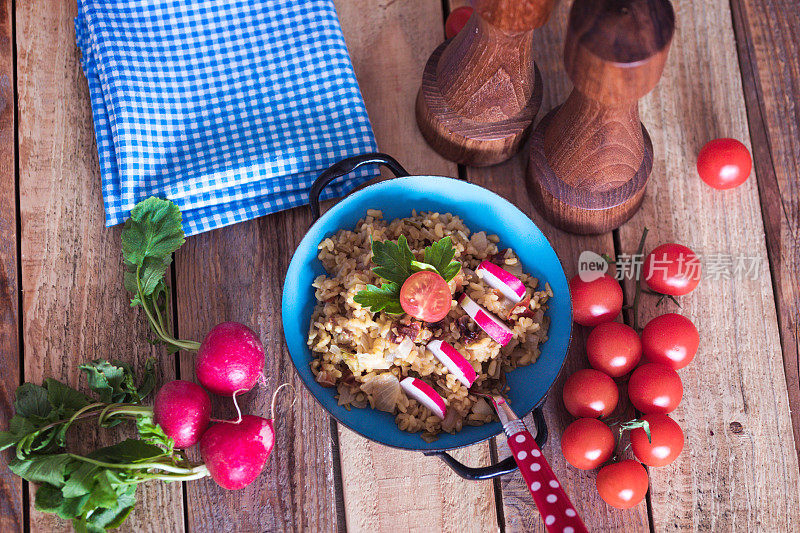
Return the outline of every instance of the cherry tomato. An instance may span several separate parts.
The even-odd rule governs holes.
[[[607,322],[599,325],[592,330],[587,338],[586,349],[589,362],[592,367],[612,377],[619,377],[628,373],[639,363],[642,353],[642,344],[636,331],[632,328],[624,324],[616,322]]]
[[[569,287],[571,295],[573,308],[573,320],[578,324],[592,327],[601,323],[614,320],[619,314],[622,307],[623,296],[620,284],[613,278],[607,274],[600,278],[589,282],[582,281],[579,275],[574,276],[569,283]]]
[[[676,296],[687,294],[696,288],[700,280],[701,266],[699,259],[690,248],[676,243],[667,243],[657,247],[646,257],[643,267],[643,274],[649,288],[659,293]]]
[[[685,367],[693,360],[699,345],[699,332],[690,319],[675,313],[668,313],[654,318],[644,327],[641,338],[643,354],[651,362],[664,364],[676,370]]]
[[[715,189],[729,189],[737,187],[746,181],[752,171],[752,157],[746,146],[738,140],[729,138],[720,138],[708,142],[700,151],[697,161],[697,171],[703,181]]]
[[[445,22],[445,35],[448,40],[452,38],[463,29],[466,23],[471,16],[474,10],[472,7],[467,6],[463,6],[452,10]]]
[[[420,271],[408,277],[402,286],[400,292],[400,301],[402,309],[411,316],[420,320],[433,323],[441,320],[450,312],[452,301],[452,296],[448,285],[440,274],[430,271]]]
[[[683,393],[683,387],[680,377],[671,367],[657,363],[647,363],[634,370],[628,384],[628,395],[635,408],[645,414],[665,414],[673,411],[680,403]]]
[[[620,462],[607,465],[598,472],[596,482],[599,495],[610,506],[621,509],[628,509],[640,503],[648,490],[649,478],[645,469],[639,462],[632,460],[625,460]]]
[[[618,402],[619,394],[617,386],[609,376],[599,371],[591,369],[582,369],[569,376],[564,385],[562,394],[566,409],[574,416],[579,418],[584,417],[594,418],[607,416],[614,410]]]
[[[641,418],[648,422],[651,435],[651,442],[643,428],[637,428],[631,431],[630,438],[632,449],[637,459],[646,465],[653,467],[660,467],[665,466],[673,462],[681,452],[684,446],[684,434],[679,424],[665,414],[649,414]]]
[[[561,442],[562,453],[567,461],[576,468],[584,470],[594,469],[609,459],[613,453],[615,445],[615,439],[612,431],[607,425],[600,421],[592,418],[580,418],[568,426],[562,435]]]

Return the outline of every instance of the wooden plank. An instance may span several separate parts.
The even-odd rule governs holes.
[[[549,430],[549,439],[543,453],[570,496],[577,510],[591,531],[647,531],[649,522],[645,502],[627,511],[614,510],[607,506],[598,495],[595,486],[596,471],[580,471],[565,462],[560,450],[560,437],[564,430],[574,419],[565,409],[561,398],[563,385],[566,378],[577,370],[589,367],[585,352],[585,340],[590,329],[575,324],[566,363],[546,402],[545,415]],[[614,256],[614,245],[611,233],[599,236],[575,236],[554,228],[540,216],[529,202],[524,180],[528,154],[527,145],[517,157],[499,166],[481,169],[467,168],[467,176],[470,181],[487,188],[510,200],[533,219],[549,239],[561,261],[568,279],[576,274],[578,257],[582,251],[589,250]],[[572,87],[563,67],[563,46],[570,3],[560,2],[556,6],[547,24],[535,32],[534,56],[543,78],[544,96],[539,118],[567,97]],[[520,474],[517,472],[503,478],[501,482],[506,531],[545,531],[545,526]],[[503,438],[497,438],[500,457],[510,455]],[[630,412],[630,407],[622,396],[618,413]],[[467,3],[462,0],[451,0],[451,9]],[[532,417],[528,417],[525,422],[533,429]]]
[[[0,365],[4,370],[0,384],[0,420],[8,421],[13,414],[13,392],[20,383],[19,302],[17,255],[17,188],[15,153],[15,102],[14,98],[15,84],[12,17],[13,19],[13,3],[9,0],[0,3]],[[23,529],[23,485],[20,479],[10,473],[7,466],[12,454],[10,450],[0,455],[0,531],[18,531]]]
[[[684,384],[683,403],[673,414],[684,430],[686,441],[684,452],[670,467],[650,469],[653,528],[657,531],[687,529],[726,531],[791,531],[800,528],[800,477],[795,451],[777,322],[756,180],[752,179],[738,189],[722,192],[707,187],[695,174],[696,155],[707,140],[717,137],[735,137],[749,144],[741,80],[728,0],[684,1],[675,2],[679,19],[670,57],[660,84],[641,104],[642,119],[652,136],[656,160],[642,210],[619,231],[623,250],[635,250],[643,226],[650,228],[649,249],[662,242],[682,242],[707,258],[706,275],[697,290],[682,299],[681,313],[693,319],[701,334],[701,348],[693,363],[679,372]],[[717,280],[708,278],[713,264],[721,265],[713,256],[754,259],[756,279],[741,275]],[[665,310],[648,297],[642,311],[643,322]]]
[[[335,505],[336,485],[329,418],[297,378],[283,340],[280,310],[283,277],[295,248],[311,223],[310,213],[305,209],[296,209],[192,237],[176,255],[179,333],[182,337],[200,340],[215,323],[231,320],[249,325],[261,337],[266,353],[266,384],[239,398],[243,412],[268,416],[272,391],[283,382],[291,382],[297,393],[297,400],[293,407],[280,407],[275,424],[276,440],[274,449],[263,474],[249,487],[235,492],[222,489],[208,478],[188,485],[188,505],[189,527],[191,531],[225,531],[235,524],[240,531],[287,531],[295,528],[334,531],[340,528]],[[230,400],[214,397],[215,418],[233,418],[235,414]],[[181,354],[181,375],[187,380],[194,376],[194,354]]]
[[[778,314],[783,354],[783,363],[792,414],[795,448],[800,455],[800,328],[800,209],[800,189],[797,178],[800,173],[800,110],[797,103],[800,99],[800,49],[796,39],[800,32],[800,6],[793,0],[768,1],[734,0],[731,4],[738,51],[758,185]]]
[[[18,65],[19,167],[23,308],[24,378],[39,383],[45,376],[64,380],[76,387],[80,382],[78,364],[94,358],[120,358],[140,367],[149,356],[162,356],[161,350],[153,348],[145,341],[149,329],[142,317],[130,309],[129,298],[122,285],[120,228],[105,229],[99,172],[86,82],[80,67],[74,33],[75,2],[52,2],[45,0],[16,3]],[[137,495],[139,504],[124,528],[129,531],[183,531],[182,491],[179,484],[152,483],[141,487]],[[68,524],[56,518],[31,510],[31,531],[69,530]],[[158,370],[158,382],[174,378],[174,359],[163,355]],[[108,443],[117,432],[99,431],[102,436],[96,443]]]
[[[339,0],[336,4],[349,50],[380,149],[394,156],[413,174],[456,175],[456,167],[435,154],[421,138],[414,116],[414,104],[424,65],[429,55],[443,39],[441,4],[424,0],[402,2],[362,0],[350,1]],[[370,442],[344,428],[340,428],[341,461],[348,530],[353,531],[488,531],[498,529],[492,483],[463,481],[435,458],[425,457],[418,453],[396,450]],[[456,451],[455,456],[467,464],[489,464],[489,445],[483,444]]]

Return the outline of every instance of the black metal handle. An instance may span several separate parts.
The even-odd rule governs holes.
[[[344,159],[334,164],[322,173],[315,181],[310,190],[309,196],[312,213],[315,221],[320,217],[320,211],[319,198],[322,191],[330,182],[339,177],[349,173],[364,165],[371,164],[383,165],[390,169],[396,177],[402,177],[409,176],[408,172],[393,158],[387,154],[379,153],[369,153]]]
[[[454,458],[446,452],[442,451],[425,452],[425,455],[432,456],[438,456],[461,477],[468,480],[485,480],[490,479],[510,473],[517,469],[517,465],[513,457],[511,456],[495,464],[483,467],[469,467]],[[535,441],[540,448],[545,444],[548,438],[548,430],[542,410],[543,406],[540,405],[533,410],[533,417],[536,430]]]

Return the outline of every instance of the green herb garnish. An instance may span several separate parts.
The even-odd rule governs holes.
[[[427,270],[437,272],[449,283],[461,270],[461,264],[454,260],[455,252],[450,237],[445,237],[424,249],[424,261],[417,261],[408,245],[406,237],[401,235],[397,242],[387,241],[372,241],[371,245],[373,256],[372,260],[377,266],[371,270],[387,282],[378,287],[374,285],[368,285],[366,289],[358,292],[353,300],[373,312],[385,311],[386,313],[398,315],[404,313],[399,300],[400,289],[407,278],[416,272]]]
[[[190,463],[184,453],[173,449],[173,442],[153,420],[152,408],[141,405],[141,401],[152,389],[154,364],[148,361],[146,374],[138,386],[129,365],[99,360],[80,366],[87,376],[94,398],[49,377],[40,385],[25,383],[17,389],[14,402],[15,414],[9,425],[9,430],[0,432],[0,450],[13,448],[14,453],[8,467],[15,474],[38,485],[35,497],[35,508],[72,521],[76,531],[100,532],[117,527],[127,518],[136,502],[135,491],[139,483],[155,479],[168,481],[196,479],[208,475],[207,467]],[[110,427],[124,420],[135,420],[139,436],[83,455],[67,451],[66,432],[72,425],[94,421],[99,427]]]
[[[131,301],[131,307],[141,306],[144,310],[151,327],[157,338],[156,342],[164,343],[170,353],[182,349],[194,351],[199,350],[199,342],[175,339],[172,335],[172,328],[167,306],[170,296],[170,291],[164,279],[167,270],[172,261],[172,255],[185,241],[180,210],[175,204],[168,200],[152,197],[138,203],[131,212],[130,218],[126,221],[122,233],[122,247],[125,270],[124,279],[125,288],[134,295]]]

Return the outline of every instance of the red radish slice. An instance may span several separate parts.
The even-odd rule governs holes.
[[[500,267],[489,261],[485,260],[477,267],[476,272],[488,285],[497,290],[505,297],[514,303],[518,303],[525,297],[526,289],[523,283],[517,277]]]
[[[427,347],[434,355],[448,370],[451,373],[468,388],[473,384],[477,377],[475,370],[462,354],[451,345],[445,341],[439,340],[433,340],[427,344]]]
[[[495,316],[485,310],[465,294],[462,294],[458,301],[460,305],[464,310],[478,325],[482,329],[494,340],[504,346],[513,338],[513,331],[509,328]]]
[[[419,379],[411,377],[407,377],[399,383],[405,392],[430,410],[441,419],[444,419],[447,411],[444,400],[430,385]]]

